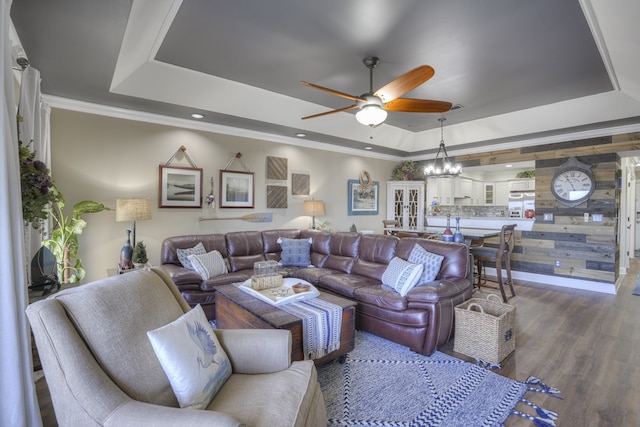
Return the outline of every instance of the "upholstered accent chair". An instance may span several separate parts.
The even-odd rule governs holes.
[[[147,332],[171,323],[191,309],[164,270],[154,268],[120,275],[66,290],[29,306],[26,311],[31,325],[59,426],[132,426],[136,425],[173,426],[327,426],[326,410],[313,361],[290,362],[292,336],[288,330],[213,330],[229,359],[232,373],[205,409],[181,409],[175,394],[147,336]]]

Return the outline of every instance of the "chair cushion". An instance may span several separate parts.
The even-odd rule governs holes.
[[[293,266],[306,267],[311,264],[310,251],[312,240],[311,238],[307,239],[299,239],[279,238],[277,242],[279,243],[282,249],[281,255],[281,262],[283,266]]]
[[[423,271],[418,283],[427,283],[435,280],[440,270],[444,256],[432,253],[426,250],[419,245],[415,245],[407,261],[411,263],[423,265]]]
[[[213,251],[200,255],[190,255],[187,257],[194,270],[201,276],[202,280],[206,280],[227,273],[227,268],[223,258],[219,251],[213,249]]]
[[[159,361],[163,368],[179,403],[181,408],[205,409],[231,374],[231,364],[224,350],[221,346],[207,319],[201,306],[197,306],[169,324],[157,329],[146,332]]]
[[[382,283],[395,289],[401,296],[405,296],[411,289],[415,287],[419,280],[423,270],[423,266],[420,264],[416,264],[410,263],[398,257],[394,257],[389,264],[382,277]]]
[[[185,249],[180,249],[180,248],[176,250],[178,258],[183,267],[191,270],[195,270],[191,263],[191,261],[187,258],[191,255],[203,255],[207,253],[201,241],[198,244],[191,248]]]

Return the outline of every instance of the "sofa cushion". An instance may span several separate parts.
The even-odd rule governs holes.
[[[435,280],[440,270],[444,256],[427,251],[419,245],[416,244],[413,249],[407,261],[411,263],[423,265],[423,272],[419,280],[419,283],[427,283]]]
[[[218,276],[227,273],[227,267],[221,254],[216,250],[212,251],[202,255],[190,255],[188,258],[192,265],[194,270],[201,276],[202,280],[207,280],[210,278]]]
[[[283,266],[293,266],[306,267],[311,264],[310,255],[310,250],[312,239],[299,239],[279,238],[278,241],[282,249],[281,255],[281,262]]]
[[[395,289],[401,296],[404,296],[418,283],[424,267],[420,264],[416,264],[410,263],[398,257],[394,257],[389,264],[382,277],[382,283]]]
[[[176,395],[181,408],[205,409],[231,374],[231,364],[225,352],[212,329],[200,305],[193,309],[169,324],[146,333]]]
[[[192,255],[201,255],[206,254],[206,250],[201,242],[193,247],[186,249],[177,249],[177,255],[179,260],[184,267],[191,270],[195,270],[191,262],[188,257]]]

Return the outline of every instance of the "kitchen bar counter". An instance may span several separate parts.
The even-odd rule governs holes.
[[[517,225],[516,230],[521,231],[531,231],[535,222],[535,218],[530,219],[520,218],[511,218],[504,216],[506,217],[460,217],[460,224],[461,228],[501,229],[502,225],[513,224]],[[427,226],[446,227],[447,216],[426,216],[426,222]],[[451,215],[451,228],[455,230],[455,217]]]

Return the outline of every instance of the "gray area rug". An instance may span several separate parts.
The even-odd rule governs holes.
[[[635,283],[634,290],[633,288],[632,295],[635,295],[640,296],[640,274],[639,274]]]
[[[539,407],[523,397],[527,391],[557,394],[558,390],[548,387],[532,376],[524,382],[515,381],[492,372],[486,366],[475,365],[438,352],[429,357],[422,356],[404,347],[371,334],[357,331],[355,350],[348,354],[344,364],[334,362],[318,367],[318,376],[325,399],[329,418],[329,426],[373,426],[396,427],[439,426],[501,426],[509,415],[514,414],[531,420],[537,426],[555,426],[557,414]],[[521,401],[529,406],[522,405],[534,416],[514,409]]]

